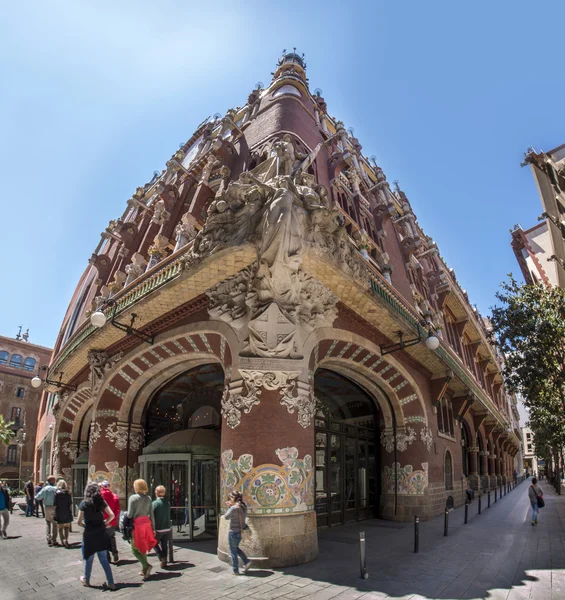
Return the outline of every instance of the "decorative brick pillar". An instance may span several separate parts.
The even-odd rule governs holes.
[[[98,409],[92,421],[90,434],[89,465],[89,481],[96,481],[109,480],[111,488],[119,497],[124,504],[128,495],[132,493],[132,483],[139,474],[137,462],[143,443],[143,432],[139,426],[128,427],[128,423],[117,421],[118,412],[116,409]]]
[[[468,447],[469,467],[469,473],[468,477],[469,487],[477,492],[479,489],[478,461],[478,455],[479,449],[476,447]]]
[[[493,489],[497,486],[496,467],[496,459],[495,455],[488,455],[488,470],[489,476],[490,488]]]
[[[314,400],[310,384],[298,380],[299,371],[294,360],[247,359],[263,368],[272,363],[272,371],[253,369],[240,371],[242,378],[227,384],[222,403],[223,424],[221,451],[221,504],[223,511],[229,493],[233,490],[241,491],[248,508],[250,535],[244,538],[243,548],[249,557],[260,558],[262,566],[281,567],[304,563],[316,559],[318,551],[316,515],[314,509]],[[227,541],[228,525],[226,519],[221,519],[218,552],[221,560],[230,561]],[[296,371],[274,369],[293,365]]]

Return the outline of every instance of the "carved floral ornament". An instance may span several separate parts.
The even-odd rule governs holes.
[[[416,441],[417,437],[416,431],[411,427],[407,427],[405,431],[397,430],[396,435],[396,450],[399,452],[404,452],[412,443]],[[393,431],[383,431],[381,434],[381,444],[384,448],[386,452],[390,453],[394,451],[395,445],[395,436]],[[424,426],[420,432],[420,439],[428,451],[431,451],[433,443],[433,437],[431,428]]]
[[[128,437],[129,439],[129,447],[132,451],[136,452],[142,447],[144,439],[143,431],[137,430],[130,430],[128,436],[128,426],[117,422],[113,422],[107,425],[105,435],[114,445],[117,450],[125,450],[128,446]]]
[[[96,394],[99,390],[103,380],[107,374],[113,367],[123,356],[123,352],[120,352],[110,357],[107,352],[103,350],[92,349],[88,351],[88,361],[91,371],[91,386],[92,394]]]
[[[233,429],[240,425],[243,412],[248,415],[252,408],[260,403],[262,388],[272,391],[281,390],[280,404],[286,407],[290,414],[297,413],[298,423],[304,428],[310,427],[315,411],[315,400],[309,385],[298,381],[299,372],[240,370],[248,392],[244,395],[226,388],[222,400],[222,414],[225,418],[228,426]]]

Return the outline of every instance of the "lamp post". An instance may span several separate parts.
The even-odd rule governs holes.
[[[18,491],[22,489],[22,482],[21,478],[22,462],[23,448],[25,444],[27,434],[22,427],[17,432],[14,440],[17,445],[19,449],[19,470],[18,481],[19,489]]]

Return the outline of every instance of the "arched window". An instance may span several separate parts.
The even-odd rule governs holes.
[[[14,353],[11,357],[9,364],[10,367],[19,368],[21,368],[23,359],[21,355],[15,354]]]
[[[444,464],[445,488],[447,490],[453,490],[453,468],[452,457],[450,451],[446,451],[445,455]]]
[[[24,362],[23,367],[25,370],[32,371],[35,369],[36,362],[35,358],[27,357]]]
[[[9,353],[6,351],[0,351],[0,364],[7,364],[9,356]]]

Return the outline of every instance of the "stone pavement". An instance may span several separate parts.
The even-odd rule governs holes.
[[[283,600],[350,600],[460,598],[472,598],[561,600],[565,599],[565,496],[557,496],[548,485],[542,484],[546,494],[546,507],[541,512],[539,526],[532,527],[529,520],[528,481],[487,508],[484,498],[482,515],[478,515],[476,499],[470,507],[468,525],[463,525],[463,508],[451,512],[449,536],[443,538],[443,517],[420,525],[420,553],[413,554],[413,525],[375,520],[320,531],[320,558],[311,564],[286,569],[250,571],[248,576],[234,577],[228,565],[217,560],[214,542],[198,542],[176,550],[176,563],[166,570],[156,568],[150,580],[143,584],[138,574],[139,569],[125,543],[120,539],[121,565],[112,568],[120,590],[113,593],[102,590],[103,571],[95,558],[92,581],[96,588],[83,588],[78,579],[82,572],[79,544],[81,537],[76,526],[71,538],[76,547],[72,549],[48,548],[45,542],[43,521],[33,518],[26,519],[18,509],[13,512],[8,540],[0,540],[0,600],[69,600],[106,597],[125,598],[193,598],[197,600],[236,599],[269,600],[279,598]],[[369,580],[359,579],[358,534],[359,530],[366,530]],[[153,556],[149,562],[158,565]]]

